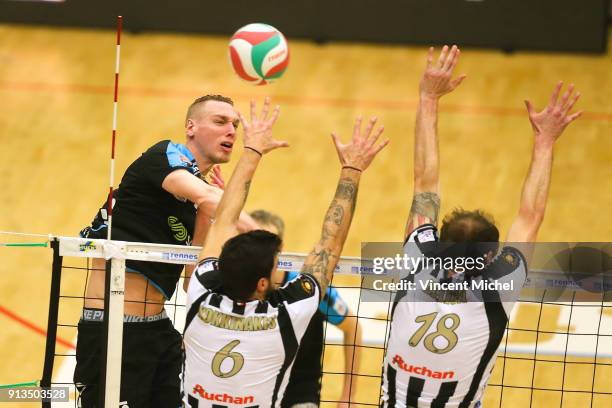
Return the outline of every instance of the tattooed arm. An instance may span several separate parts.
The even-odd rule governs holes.
[[[287,147],[288,143],[272,139],[272,127],[279,114],[279,106],[275,108],[270,118],[268,118],[269,104],[269,99],[266,97],[260,119],[256,115],[255,103],[251,101],[251,123],[247,122],[242,115],[238,114],[244,130],[244,143],[245,149],[225,189],[217,210],[215,221],[211,226],[199,259],[219,256],[225,242],[239,233],[237,226],[238,219],[247,199],[253,175],[263,155],[279,147]]]
[[[563,82],[559,82],[555,88],[548,106],[540,112],[536,112],[530,101],[525,101],[534,133],[534,142],[531,163],[522,190],[519,214],[513,222],[507,236],[507,242],[531,242],[535,241],[538,231],[543,220],[547,202],[551,176],[554,144],[569,124],[580,116],[582,112],[569,113],[580,96],[579,92],[571,96],[575,86],[570,85],[558,101]]]
[[[444,46],[436,63],[433,63],[433,48],[429,49],[426,69],[420,83],[420,95],[415,128],[414,169],[414,197],[406,225],[405,232],[405,238],[417,227],[426,223],[437,224],[440,205],[439,192],[439,155],[437,127],[438,102],[442,96],[453,91],[464,80],[465,74],[452,80],[452,75],[459,58],[460,51],[455,45],[449,50],[448,46]]]
[[[372,117],[362,136],[361,131],[361,118],[358,118],[355,123],[352,141],[348,144],[342,144],[336,135],[332,135],[342,167],[336,191],[332,201],[326,213],[322,229],[321,237],[307,257],[301,273],[310,273],[319,281],[321,297],[324,294],[331,280],[349,230],[354,214],[359,183],[362,171],[366,170],[377,153],[388,144],[388,139],[377,145],[376,141],[383,131],[382,126],[370,137],[377,119]]]

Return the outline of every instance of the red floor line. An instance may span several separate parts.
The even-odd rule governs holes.
[[[9,318],[24,326],[29,329],[45,337],[47,336],[47,331],[33,323],[19,316],[13,312],[6,308],[0,305],[0,312]],[[56,335],[56,342],[68,348],[72,349],[76,349],[75,345],[68,341]]]
[[[276,95],[275,100],[280,103],[295,105],[342,107],[353,107],[358,106],[389,110],[404,110],[416,108],[416,101],[380,100],[352,99],[344,98],[300,97]],[[37,82],[5,81],[0,81],[0,89],[35,92],[53,92],[113,95],[113,87],[109,86],[74,84],[58,84]],[[526,116],[525,108],[515,108],[469,105],[445,105],[445,109],[455,113],[496,116],[500,117],[517,116]],[[169,97],[191,98],[194,94],[194,90],[183,89],[153,88],[123,86],[119,89],[122,95]],[[612,113],[604,112],[584,112],[583,119],[599,121],[612,121]],[[249,100],[251,96],[243,94],[232,94],[233,98],[241,100]]]

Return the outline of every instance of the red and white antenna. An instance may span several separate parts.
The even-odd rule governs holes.
[[[114,186],[115,149],[117,122],[118,100],[119,66],[120,68],[120,44],[122,28],[122,16],[118,16],[117,25],[116,56],[114,91],[113,119],[112,130],[111,158],[110,165],[110,183],[108,201],[107,205],[108,223],[107,239],[111,240],[112,220],[113,194]]]

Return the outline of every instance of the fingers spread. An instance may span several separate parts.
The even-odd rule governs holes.
[[[268,118],[267,117],[269,110],[270,103],[270,99],[267,95],[264,99],[264,102],[261,115],[261,120],[264,121]]]
[[[289,147],[289,143],[286,141],[274,141],[275,145],[275,147]]]
[[[534,112],[534,110],[533,106],[530,101],[526,100],[524,102],[529,115],[531,117]]]
[[[569,97],[573,91],[574,85],[572,84],[570,84],[568,88],[563,94],[559,102],[559,107],[560,105],[561,109],[564,109],[567,104]]]
[[[451,86],[453,90],[459,86],[467,76],[466,74],[463,74],[461,75],[452,81],[451,82]]]
[[[335,132],[332,132],[331,135],[333,142],[339,157],[341,157],[341,149],[342,145],[339,138]]]
[[[390,141],[389,139],[385,139],[384,141],[377,146],[375,148],[374,153],[375,155],[379,153],[382,149],[388,145]]]
[[[278,105],[276,105],[274,110],[268,123],[270,124],[268,125],[273,125],[276,121],[280,113],[280,106]]]
[[[238,111],[237,113],[239,120],[241,124],[245,130],[249,129],[249,125],[248,124],[241,113]]]
[[[377,120],[377,118],[372,116],[366,127],[364,134],[364,139],[366,140],[368,139]]]
[[[441,68],[444,64],[448,50],[448,46],[446,45],[444,45],[438,59],[437,65]]]
[[[448,69],[448,72],[452,73],[459,60],[460,52],[460,51],[457,47],[455,55]]]
[[[555,87],[551,96],[550,105],[550,107],[552,107],[556,105],[559,93],[562,87],[563,83],[562,81],[559,81]]]
[[[250,118],[251,124],[256,118],[256,104],[255,100],[252,99],[250,102]]]
[[[384,131],[384,125],[381,125],[374,134],[368,141],[370,147],[373,146],[382,134]]]
[[[453,45],[450,50],[450,52],[442,67],[443,70],[448,71],[451,67],[453,65],[455,58],[456,60],[457,46]]]
[[[360,114],[355,120],[353,134],[353,141],[354,141],[359,137],[360,133],[362,120],[362,116]]]
[[[567,117],[566,122],[568,124],[570,123],[581,116],[583,113],[583,111],[579,111]]]
[[[427,69],[430,68],[433,60],[433,56],[434,48],[432,47],[430,47],[428,51],[427,63],[426,67]]]
[[[577,92],[567,106],[564,112],[564,114],[565,114],[569,113],[581,95],[580,92]]]

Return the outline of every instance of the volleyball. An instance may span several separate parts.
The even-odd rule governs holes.
[[[253,84],[262,85],[273,82],[281,77],[287,69],[289,58],[289,49],[286,39],[280,31],[270,25],[258,23],[253,23],[245,26],[236,31],[231,38],[229,45],[229,56],[231,65],[238,76],[242,79]]]

